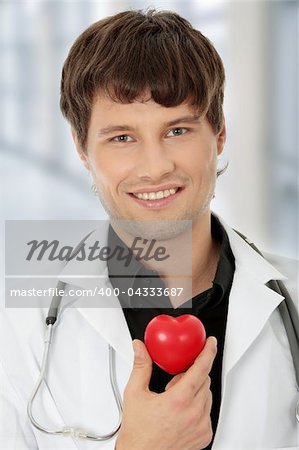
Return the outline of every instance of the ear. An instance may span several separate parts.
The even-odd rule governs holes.
[[[71,131],[73,140],[78,154],[86,169],[89,170],[90,170],[88,158],[86,153],[82,148],[79,142],[76,131],[72,128]]]
[[[223,115],[223,123],[221,131],[218,133],[217,138],[217,155],[219,156],[222,152],[223,151],[226,140],[226,129],[225,118]]]

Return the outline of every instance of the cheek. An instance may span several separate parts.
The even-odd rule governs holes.
[[[217,160],[214,149],[211,145],[207,146],[197,146],[196,151],[191,154],[186,155],[185,159],[182,163],[183,170],[190,178],[191,185],[193,190],[193,194],[199,202],[214,189],[216,180]]]
[[[195,147],[188,149],[184,152],[184,156],[181,160],[179,164],[182,169],[187,173],[195,180],[199,178],[205,178],[210,176],[215,170],[217,162],[215,147],[207,144],[205,145],[198,145]]]
[[[106,190],[116,190],[118,185],[127,177],[129,169],[128,164],[125,164],[125,161],[121,161],[113,156],[103,155],[98,154],[96,157],[90,158],[90,163],[91,171],[95,180],[96,184]]]

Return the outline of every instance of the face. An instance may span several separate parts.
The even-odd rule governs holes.
[[[118,103],[105,96],[98,96],[93,105],[85,152],[80,148],[74,134],[76,145],[80,156],[86,167],[91,173],[101,201],[112,223],[120,220],[123,226],[132,236],[142,232],[141,236],[157,240],[168,239],[181,233],[189,226],[196,227],[203,216],[209,212],[210,202],[214,193],[216,177],[217,156],[222,152],[225,140],[225,128],[216,136],[206,118],[198,116],[193,108],[186,103],[173,107],[166,108],[150,100],[124,104]]]

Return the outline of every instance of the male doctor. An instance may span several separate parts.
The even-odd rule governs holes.
[[[95,189],[110,219],[110,225],[105,238],[109,244],[129,248],[135,235],[158,242],[176,242],[188,233],[192,233],[192,292],[183,302],[165,297],[162,303],[134,304],[124,295],[114,299],[120,307],[65,308],[59,316],[46,382],[33,410],[40,423],[50,430],[71,426],[104,435],[116,426],[117,411],[109,384],[107,345],[116,351],[116,377],[123,400],[123,415],[120,430],[113,438],[103,441],[79,440],[71,433],[66,436],[45,433],[33,426],[27,418],[26,406],[40,370],[46,309],[8,309],[3,311],[1,357],[2,412],[0,449],[59,449],[174,450],[242,450],[299,449],[299,433],[294,411],[298,395],[293,364],[287,337],[277,308],[283,297],[264,285],[271,279],[286,280],[285,276],[252,249],[245,241],[210,210],[217,177],[217,158],[223,150],[226,134],[223,110],[224,69],[220,57],[208,39],[176,13],[127,11],[97,22],[80,35],[72,47],[63,68],[61,91],[61,110],[71,125],[75,145],[81,160],[93,177]],[[209,337],[203,350],[188,371],[172,377],[153,363],[143,342],[144,331],[151,318],[163,313],[176,317],[187,312],[201,318]],[[128,277],[129,286],[172,286],[171,274],[154,261],[144,265],[136,259],[134,264],[139,277]],[[106,277],[105,284],[117,288],[127,282],[113,277],[120,262],[112,259],[98,266],[98,274]],[[82,287],[96,281],[81,280]],[[160,226],[148,226],[156,221]]]

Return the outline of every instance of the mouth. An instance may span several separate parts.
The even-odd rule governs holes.
[[[152,209],[158,209],[167,206],[175,200],[181,194],[184,189],[183,187],[175,187],[171,188],[157,191],[128,193],[131,198],[141,206]]]

